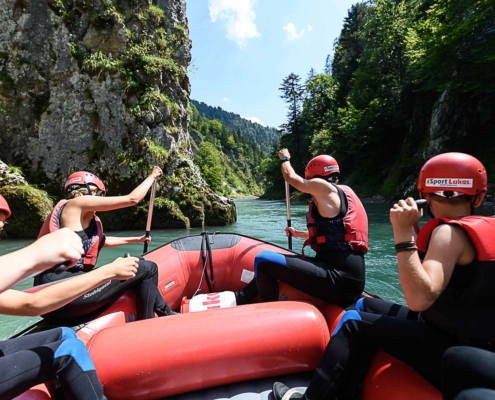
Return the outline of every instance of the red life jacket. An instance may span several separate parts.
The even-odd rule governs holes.
[[[424,259],[433,230],[441,224],[450,224],[462,227],[471,240],[476,251],[475,269],[472,274],[471,282],[456,281],[451,278],[445,289],[429,309],[421,313],[424,319],[436,326],[456,334],[461,344],[477,346],[490,349],[495,349],[495,229],[495,217],[473,216],[459,218],[436,218],[425,224],[418,234],[417,243],[418,250],[421,261]],[[468,266],[456,265],[454,269],[454,275],[457,268],[464,268]]]
[[[91,242],[89,248],[84,255],[82,269],[86,271],[93,269],[97,262],[99,252],[104,243],[103,234],[103,229],[101,221],[98,216],[94,215],[94,219],[96,223],[97,233],[90,238]],[[45,221],[39,233],[38,238],[60,229],[60,215],[63,209],[69,200],[60,200]]]
[[[314,200],[311,201],[308,212],[307,219],[307,225],[309,237],[304,243],[302,253],[304,257],[304,247],[310,245],[313,250],[317,252],[328,250],[340,250],[344,251],[349,250],[357,251],[366,254],[368,250],[368,221],[366,212],[360,200],[350,187],[343,185],[335,186],[339,193],[341,200],[341,211],[337,217],[333,218],[326,218],[321,216],[318,211]]]

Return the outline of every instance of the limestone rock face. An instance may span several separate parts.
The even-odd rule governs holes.
[[[433,108],[429,131],[430,143],[425,152],[425,159],[449,149],[454,149],[458,151],[483,155],[484,149],[489,150],[495,142],[493,132],[495,125],[495,118],[493,111],[495,104],[495,94],[469,95],[457,95],[447,90],[441,94],[439,99]],[[487,154],[487,161],[492,158],[491,154]]]
[[[484,164],[489,171],[494,165],[491,149],[495,148],[495,138],[493,134],[495,127],[495,116],[493,112],[495,108],[495,94],[458,94],[447,90],[442,93],[427,93],[420,95],[416,104],[408,136],[406,137],[404,151],[407,155],[400,166],[401,170],[401,178],[396,197],[405,198],[409,196],[417,197],[417,184],[418,172],[423,164],[430,158],[438,154],[451,151],[475,154]],[[493,188],[489,184],[489,191]]]
[[[220,224],[232,223],[236,208],[232,202],[226,207],[224,202],[212,192],[201,178],[198,168],[191,162],[184,164],[183,160],[193,160],[188,132],[190,84],[186,73],[191,57],[184,0],[158,0],[154,6],[146,0],[116,0],[111,2],[72,0],[0,0],[0,136],[0,158],[8,164],[21,168],[30,183],[43,184],[51,195],[61,197],[61,184],[67,175],[77,170],[88,170],[100,176],[109,188],[108,195],[127,193],[148,175],[152,165],[159,164],[167,176],[160,182],[157,201],[163,197],[172,213],[163,216],[162,226],[204,226],[210,215]],[[142,218],[144,209],[124,210],[126,224],[107,225],[107,229],[134,228]],[[176,187],[178,165],[190,170],[189,174],[197,178]],[[189,215],[190,210],[203,210]]]

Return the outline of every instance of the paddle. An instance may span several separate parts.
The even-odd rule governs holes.
[[[287,217],[287,227],[291,227],[290,205],[290,189],[289,185],[286,181],[285,184],[286,201]],[[292,250],[292,236],[289,232],[288,239],[288,244],[289,250]]]
[[[145,234],[146,238],[150,238],[150,232],[151,224],[153,209],[154,202],[156,189],[156,182],[157,184],[156,178],[153,183],[151,193],[149,207],[148,213],[148,217]],[[145,240],[144,245],[143,254],[147,252],[148,248],[148,242],[146,241]]]

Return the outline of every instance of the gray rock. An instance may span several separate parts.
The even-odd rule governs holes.
[[[157,194],[175,203],[173,221],[186,221],[192,211],[191,225],[205,225],[210,212],[220,224],[232,223],[235,210],[234,204],[227,205],[216,196],[202,179],[199,171],[192,161],[191,141],[188,132],[190,83],[186,72],[191,59],[191,43],[188,36],[185,0],[158,0],[157,5],[165,12],[165,18],[152,17],[148,0],[137,0],[131,3],[123,0],[114,1],[115,10],[98,1],[82,7],[82,2],[29,1],[0,0],[0,158],[10,164],[18,166],[35,179],[31,183],[43,183],[51,196],[61,196],[60,188],[65,176],[77,170],[89,170],[103,178],[113,194],[123,193],[146,176],[153,164],[160,164],[167,172]],[[131,228],[139,222],[140,212],[133,210],[124,220],[129,222],[118,228]],[[176,167],[180,169],[181,183],[175,182],[177,175]],[[110,230],[118,226],[106,225]],[[163,149],[157,152],[156,146]]]

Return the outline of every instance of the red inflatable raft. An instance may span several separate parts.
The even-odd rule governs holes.
[[[245,285],[253,275],[254,258],[260,251],[267,250],[289,253],[286,249],[252,238],[236,234],[204,234],[177,239],[148,253],[144,257],[157,263],[159,267],[159,287],[163,296],[174,310],[181,310],[181,314],[135,322],[136,311],[133,291],[126,293],[100,316],[77,331],[77,336],[86,343],[108,399],[224,399],[228,398],[257,399],[266,398],[275,379],[280,379],[291,386],[307,386],[312,373],[317,367],[333,330],[344,310],[304,294],[285,284],[280,283],[280,299],[284,301],[236,306],[231,306],[232,293]],[[396,399],[400,400],[417,399],[434,400],[441,399],[440,393],[411,368],[383,352],[378,351],[364,384],[361,399],[366,400]],[[50,384],[40,385],[21,395],[18,399],[52,399]]]

